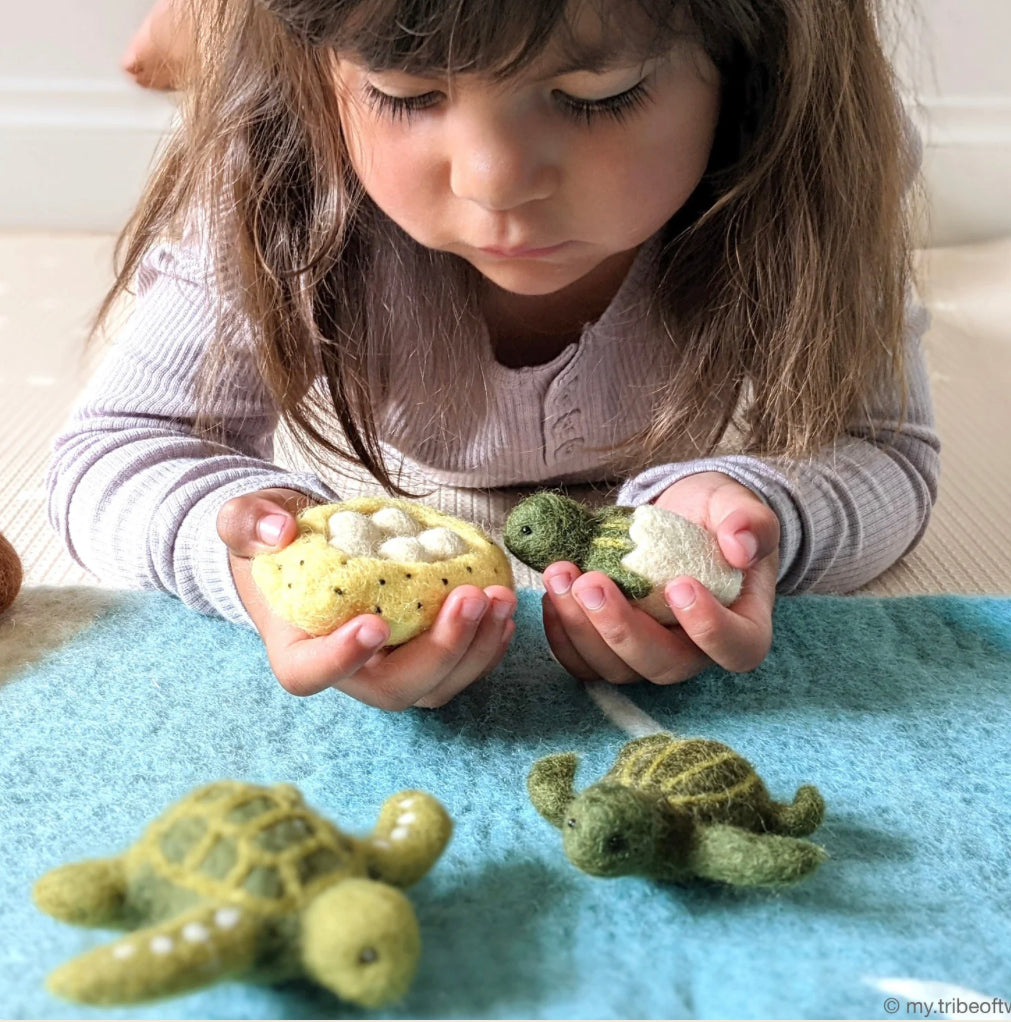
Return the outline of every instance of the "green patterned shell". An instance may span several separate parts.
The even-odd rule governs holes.
[[[297,789],[286,784],[264,787],[238,782],[217,782],[190,793],[154,821],[128,854],[136,864],[148,867],[155,875],[203,897],[244,901],[261,912],[287,912],[306,904],[317,892],[344,877],[366,875],[363,846],[308,808]]]
[[[720,742],[697,738],[677,740],[668,735],[659,735],[627,744],[606,777],[627,787],[654,795],[671,810],[684,809],[696,818],[725,819],[735,806],[742,808],[767,803],[769,797],[763,782],[750,763],[737,752]]]

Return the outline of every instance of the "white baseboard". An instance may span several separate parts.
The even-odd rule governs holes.
[[[958,97],[928,99],[913,110],[925,142],[923,169],[931,205],[930,244],[951,245],[1011,236],[1011,101],[1010,97]]]
[[[33,230],[117,231],[124,223],[139,196],[158,145],[172,121],[174,105],[171,99],[116,80],[36,79],[0,79],[0,230]],[[1011,235],[1011,96],[991,98],[962,97],[927,99],[912,109],[925,139],[924,170],[932,205],[930,243],[947,245]]]
[[[157,147],[172,122],[174,107],[168,96],[144,91],[127,82],[62,79],[0,79],[0,230],[61,230],[117,232],[124,224],[141,192]]]

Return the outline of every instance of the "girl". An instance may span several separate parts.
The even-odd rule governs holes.
[[[504,587],[455,589],[431,631],[386,654],[386,622],[363,615],[327,637],[310,638],[268,614],[249,579],[248,557],[293,539],[297,508],[339,496],[319,475],[284,471],[269,460],[279,418],[318,458],[357,463],[393,493],[405,469],[441,485],[495,487],[622,479],[619,503],[655,501],[708,527],[746,581],[739,601],[723,609],[691,578],[676,579],[665,592],[681,627],[665,629],[630,606],[607,577],[558,562],[545,571],[544,626],[555,656],[576,677],[680,682],[714,662],[736,672],[755,668],[770,647],[775,592],[844,591],[863,585],[913,546],[925,530],[935,491],[938,450],[919,342],[921,319],[905,308],[910,273],[905,194],[915,159],[876,34],[873,0],[202,0],[183,120],[125,236],[125,260],[102,316],[136,276],[138,301],[128,330],[96,377],[57,444],[50,480],[52,518],[80,562],[258,628],[281,684],[300,695],[334,686],[379,707],[439,706],[500,661],[513,632],[514,595]]]

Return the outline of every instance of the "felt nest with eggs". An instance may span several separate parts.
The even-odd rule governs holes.
[[[359,614],[381,615],[392,628],[388,645],[398,645],[431,627],[447,594],[460,584],[512,586],[512,573],[506,553],[478,527],[413,501],[382,498],[358,498],[348,501],[309,508],[298,515],[299,536],[285,548],[253,558],[251,575],[273,612],[313,636],[328,634]]]

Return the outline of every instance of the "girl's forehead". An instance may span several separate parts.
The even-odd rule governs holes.
[[[436,4],[405,0],[363,0],[348,19],[336,47],[371,69],[423,73],[428,71],[477,72],[506,77],[536,64],[560,73],[575,70],[600,71],[656,56],[669,50],[674,37],[686,29],[683,0],[447,0]]]

